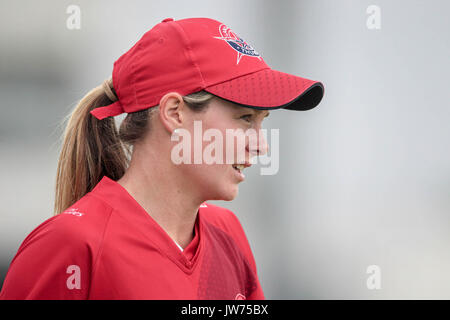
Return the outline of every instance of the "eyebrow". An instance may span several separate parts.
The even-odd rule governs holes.
[[[263,117],[266,118],[270,115],[270,114],[271,113],[267,111],[267,114]],[[255,111],[254,110],[254,114],[256,115],[261,112]]]
[[[257,112],[262,110],[255,110],[254,108],[248,107],[243,107],[239,105],[235,104],[232,104],[232,106],[235,110],[240,111],[243,109],[241,108],[251,109],[255,112],[253,113],[259,113]],[[265,118],[269,116],[270,114],[270,113],[268,110],[267,113],[264,117]]]

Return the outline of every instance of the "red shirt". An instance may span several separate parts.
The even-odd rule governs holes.
[[[94,189],[66,210],[42,223],[26,237],[12,261],[0,294],[0,299],[265,299],[257,275],[255,261],[245,234],[237,217],[228,209],[205,203],[200,206],[195,225],[195,237],[183,252],[170,237],[119,183],[105,176]]]

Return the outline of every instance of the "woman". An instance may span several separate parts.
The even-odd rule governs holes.
[[[181,152],[184,162],[175,162],[181,134],[187,139],[186,133],[195,135],[195,124],[201,123],[203,130],[214,129],[225,138],[226,130],[259,131],[269,109],[307,110],[317,106],[323,95],[322,83],[271,70],[256,51],[224,24],[208,18],[192,18],[175,21],[169,17],[155,26],[114,63],[112,78],[87,94],[73,111],[68,122],[57,170],[55,216],[40,224],[23,242],[11,264],[0,295],[1,299],[265,299],[258,278],[254,258],[245,234],[236,216],[229,210],[207,203],[206,200],[231,200],[236,197],[239,183],[245,179],[241,169],[250,165],[252,157],[266,153],[268,148],[263,136],[253,143],[244,136],[245,150],[240,153],[225,143],[213,153],[233,155],[231,162],[190,161],[196,158],[185,149]],[[117,131],[113,117],[122,113],[128,113]],[[200,148],[201,156],[207,147],[194,141],[190,149]]]

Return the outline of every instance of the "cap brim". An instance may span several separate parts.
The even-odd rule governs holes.
[[[320,82],[300,77],[274,70],[269,68],[223,82],[222,83],[207,87],[204,90],[229,101],[248,107],[259,109],[277,109],[282,108],[301,111],[309,110],[317,106],[320,102],[324,94],[324,85]]]

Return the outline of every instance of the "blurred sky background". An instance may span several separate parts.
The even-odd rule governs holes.
[[[239,196],[232,202],[211,202],[234,210],[246,232],[256,260],[260,280],[267,299],[450,299],[450,96],[449,92],[450,56],[450,2],[445,0],[421,1],[417,0],[377,1],[351,0],[282,1],[238,0],[216,1],[24,1],[0,0],[0,175],[0,285],[20,244],[35,227],[52,215],[56,168],[62,130],[59,125],[63,118],[87,92],[111,75],[113,62],[126,51],[148,30],[165,18],[209,17],[225,23],[259,52],[271,68],[324,82],[325,96],[318,108],[305,112],[275,110],[265,123],[265,129],[278,128],[280,139],[280,166],[277,175],[262,176],[257,165],[248,170],[245,183],[240,184]],[[68,5],[78,5],[81,10],[81,30],[71,30],[66,27]],[[381,271],[381,289],[368,290],[366,269],[371,265],[378,265]],[[381,9],[381,29],[369,29],[366,23],[370,15],[365,11],[372,4]]]

